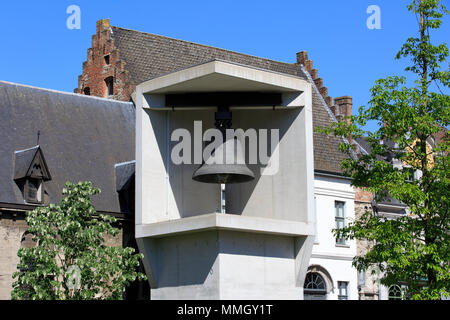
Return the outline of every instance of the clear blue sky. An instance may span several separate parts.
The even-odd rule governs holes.
[[[417,26],[416,17],[405,9],[410,0],[313,0],[232,1],[202,0],[180,1],[94,0],[3,1],[0,13],[0,26],[2,50],[0,50],[0,80],[8,81],[71,92],[77,85],[77,77],[81,73],[87,50],[91,45],[91,37],[95,32],[95,21],[110,17],[112,25],[181,39],[281,61],[294,63],[296,51],[306,50],[333,97],[351,95],[354,99],[354,111],[369,100],[369,90],[376,79],[390,75],[402,74],[405,63],[394,60],[394,56],[407,37],[416,35]],[[67,15],[66,8],[73,3],[81,8],[81,30],[69,30],[66,26]],[[369,5],[378,5],[381,10],[381,30],[369,30],[365,24],[369,15],[365,12]],[[447,16],[441,29],[432,36],[435,42],[450,42],[450,20]]]

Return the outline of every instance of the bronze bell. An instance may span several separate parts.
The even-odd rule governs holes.
[[[213,155],[219,155],[223,161],[216,163],[207,164],[209,159],[194,172],[193,179],[200,182],[209,183],[218,183],[223,184],[247,182],[254,179],[254,174],[246,165],[243,156],[242,147],[239,140],[235,139],[230,139],[221,144],[215,151]],[[227,155],[233,159],[232,163],[226,163]],[[234,155],[229,155],[234,149]]]
[[[216,159],[221,159],[216,163],[212,163],[211,159],[207,159],[205,163],[200,166],[193,174],[193,180],[200,182],[223,184],[248,182],[254,179],[254,174],[247,166],[245,163],[245,156],[243,152],[242,145],[238,139],[225,140],[225,130],[231,127],[231,113],[227,107],[218,107],[218,112],[215,113],[216,127],[221,131],[225,141],[215,150],[212,156],[217,156]]]

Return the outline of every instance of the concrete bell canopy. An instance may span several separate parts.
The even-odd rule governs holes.
[[[144,254],[144,264],[151,286],[153,299],[302,299],[303,283],[312,247],[314,230],[313,211],[313,167],[311,85],[301,78],[228,62],[214,60],[143,82],[136,89],[136,236],[140,251]],[[195,138],[203,135],[194,124],[200,122],[203,130],[214,128],[214,114],[218,105],[225,102],[229,104],[232,111],[232,127],[247,132],[251,129],[257,132],[279,131],[279,139],[271,143],[267,157],[272,161],[277,153],[277,171],[268,174],[267,165],[259,162],[247,165],[255,174],[255,179],[249,182],[226,186],[226,214],[217,213],[221,195],[220,185],[207,184],[194,181],[192,175],[199,165],[193,162],[175,164],[171,159],[172,151],[178,142],[173,140],[173,131],[180,129],[194,137],[187,142],[194,150],[202,150],[203,144]]]
[[[140,93],[145,94],[146,98],[143,108],[163,108],[172,106],[166,106],[164,97],[168,94],[189,93],[226,92],[243,92],[278,93],[282,95],[282,100],[279,106],[290,107],[301,107],[306,106],[305,98],[308,94],[302,96],[302,93],[311,89],[309,83],[301,78],[246,66],[217,60],[214,60],[200,65],[194,66],[153,79],[144,82],[136,87],[136,94]]]

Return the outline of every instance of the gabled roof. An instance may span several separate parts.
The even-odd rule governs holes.
[[[143,81],[213,60],[221,60],[300,77],[310,82],[314,88],[312,93],[313,107],[313,124],[314,128],[319,126],[324,127],[336,120],[320,94],[314,82],[307,72],[299,64],[281,62],[231,51],[167,37],[111,26],[111,36],[114,41],[115,46],[119,49],[120,59],[125,62],[125,68],[128,72],[130,82],[135,86]],[[321,134],[314,132],[314,166],[316,170],[334,173],[342,173],[340,163],[347,156],[338,150],[339,143],[344,142],[342,138]]]
[[[51,180],[51,176],[48,168],[42,151],[39,145],[38,145],[31,148],[17,151],[14,152],[15,156],[14,171],[14,180],[21,179],[27,177],[33,177],[39,175],[44,181]],[[34,172],[34,165],[37,165],[39,169],[39,173]]]
[[[24,204],[23,196],[14,179],[24,175],[29,164],[41,148],[45,151],[45,162],[52,175],[51,180],[45,182],[45,188],[52,203],[60,202],[62,189],[65,182],[91,181],[95,187],[101,188],[102,193],[93,197],[93,203],[99,211],[120,212],[120,207],[115,178],[115,164],[135,159],[135,109],[132,103],[43,89],[0,81],[0,116],[1,120],[0,131],[0,202],[14,204]],[[36,133],[40,131],[39,147],[28,149],[31,143],[36,142]]]

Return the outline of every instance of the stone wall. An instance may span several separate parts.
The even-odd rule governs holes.
[[[19,212],[15,213],[9,212],[0,212],[0,293],[0,300],[9,300],[11,297],[12,286],[13,282],[12,275],[16,271],[19,260],[17,253],[21,246],[25,247],[27,239],[23,237],[27,229],[26,223],[24,219],[24,212]],[[124,233],[124,228],[119,224],[120,232],[116,237],[108,236],[105,237],[105,244],[109,246],[119,246],[126,245],[125,241],[129,242],[129,235]]]
[[[378,300],[378,296],[379,292],[378,287],[378,278],[376,270],[374,275],[371,274],[372,270],[366,270],[364,276],[364,284],[359,286],[359,300]],[[368,211],[372,211],[372,207],[371,202],[373,199],[373,194],[367,191],[363,190],[359,188],[355,188],[355,218],[358,219],[362,216],[364,212]],[[371,244],[366,240],[357,240],[356,243],[358,256],[364,255],[368,250]]]
[[[0,220],[0,300],[5,300],[10,299],[13,281],[12,274],[16,271],[16,267],[19,260],[17,252],[21,246],[21,240],[27,228],[23,216],[14,218],[12,217],[4,217],[3,214]]]

